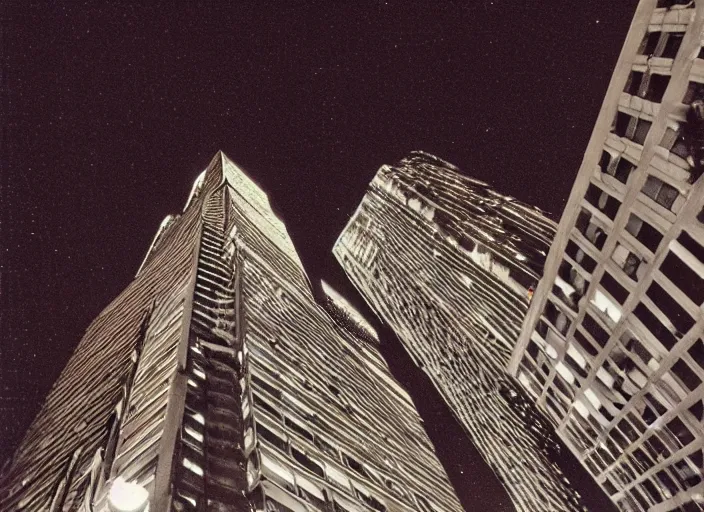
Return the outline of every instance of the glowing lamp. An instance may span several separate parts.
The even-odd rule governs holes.
[[[108,500],[109,508],[111,512],[147,512],[149,503],[149,494],[143,487],[136,484],[127,482],[121,477],[117,477],[114,481],[109,491]]]

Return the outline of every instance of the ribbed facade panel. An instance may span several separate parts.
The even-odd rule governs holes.
[[[528,307],[528,289],[538,281],[545,256],[556,226],[538,210],[495,192],[488,185],[463,176],[455,166],[418,151],[394,166],[384,166],[377,173],[359,207],[335,245],[334,254],[369,304],[394,330],[414,360],[425,371],[467,431],[471,440],[503,483],[517,510],[580,510],[580,497],[567,483],[559,468],[549,458],[544,447],[550,432],[547,423],[526,404],[518,386],[505,370]]]

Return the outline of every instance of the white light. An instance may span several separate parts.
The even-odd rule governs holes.
[[[520,253],[516,253],[516,259],[518,259],[520,261],[526,261],[527,259],[528,258],[524,255]]]
[[[202,425],[204,425],[204,419],[203,415],[199,413],[196,413],[192,415],[192,417],[193,419]]]
[[[204,380],[206,379],[206,374],[201,370],[197,368],[193,368],[193,371],[194,375],[195,375],[201,379]]]
[[[557,350],[553,347],[551,345],[547,344],[545,347],[545,351],[547,355],[553,359],[557,359],[558,355],[558,354]]]
[[[594,408],[598,410],[602,405],[601,402],[596,394],[591,389],[587,389],[583,395],[587,398]]]
[[[199,476],[203,476],[204,473],[202,468],[187,458],[184,458],[182,462],[183,466]]]
[[[244,437],[244,441],[245,449],[249,449],[249,448],[254,442],[254,433],[251,427],[249,427],[246,431]]]
[[[136,484],[127,482],[121,477],[117,477],[111,487],[108,498],[109,509],[113,512],[146,512],[149,504],[148,501],[149,496],[147,491],[142,487]]]
[[[568,383],[573,384],[575,380],[574,376],[568,367],[562,362],[558,362],[556,365],[556,369],[560,376],[565,379]]]
[[[200,442],[203,442],[204,438],[204,436],[190,427],[186,426],[184,430],[195,439]]]
[[[589,417],[590,413],[588,408],[584,403],[579,400],[578,400],[574,402],[574,407],[577,412],[584,418],[586,419]]]
[[[600,291],[596,290],[595,296],[590,302],[597,307],[601,311],[607,314],[614,323],[618,323],[622,315],[620,308],[609,299]]]

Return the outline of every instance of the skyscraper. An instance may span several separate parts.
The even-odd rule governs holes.
[[[234,164],[219,152],[196,182],[182,215],[166,217],[134,281],[94,320],[0,480],[0,509],[31,511],[200,511],[357,511],[457,511],[462,509],[435,454],[410,398],[389,373],[370,330],[357,336],[336,322],[313,299],[308,280],[283,224],[272,212],[266,195]],[[343,311],[348,308],[328,289],[329,298]]]
[[[703,455],[704,341],[704,181],[700,177],[704,168],[704,54],[702,50],[704,3],[644,0],[638,6],[561,221],[509,368],[552,422],[560,436],[620,509],[630,511],[704,510]]]
[[[384,165],[374,177],[363,200],[334,246],[335,256],[372,308],[395,332],[418,366],[422,367],[456,415],[476,447],[500,479],[518,511],[581,509],[579,495],[565,480],[564,474],[548,455],[549,426],[522,395],[520,388],[505,371],[528,307],[529,295],[541,275],[544,259],[557,226],[539,210],[497,193],[486,184],[465,176],[454,166],[426,153],[415,152],[394,166]]]

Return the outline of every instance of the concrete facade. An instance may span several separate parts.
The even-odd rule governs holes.
[[[509,367],[556,428],[558,434],[622,511],[704,510],[702,401],[704,394],[704,180],[700,178],[702,169],[701,102],[704,98],[704,54],[702,50],[704,4],[642,0],[637,9],[553,243]]]

